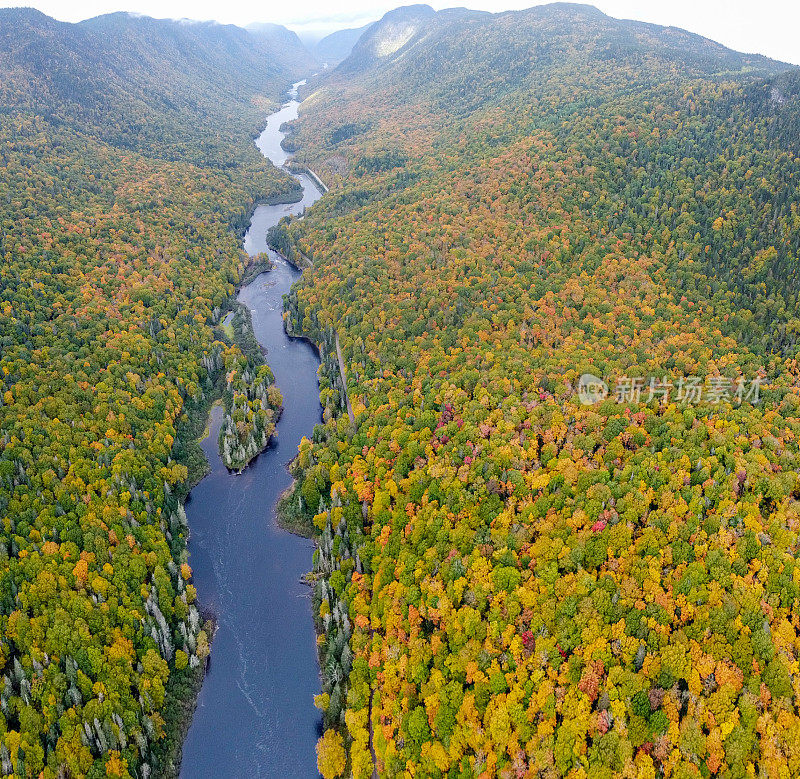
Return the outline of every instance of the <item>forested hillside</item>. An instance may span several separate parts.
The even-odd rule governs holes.
[[[237,27],[206,23],[161,21],[125,13],[109,14],[74,25],[59,22],[31,9],[5,9],[0,27],[0,64],[4,73],[0,88],[5,113],[26,109],[76,133],[91,131],[94,136],[117,147],[133,149],[153,155],[222,166],[243,130],[256,132],[266,107],[277,102],[289,78],[306,76],[315,62],[298,41],[294,45],[270,29],[249,32]],[[223,117],[226,121],[209,133],[209,117]],[[236,151],[257,158],[253,151]]]
[[[588,7],[556,5],[491,16],[413,11],[377,23],[303,107],[297,145],[332,189],[305,220],[284,226],[280,238],[314,261],[288,303],[287,326],[323,345],[325,422],[301,448],[291,511],[313,520],[320,532],[314,605],[321,627],[326,731],[317,748],[323,776],[676,777],[794,776],[800,773],[800,571],[796,563],[800,528],[798,318],[800,227],[800,73],[778,63],[737,53],[682,31],[613,20]],[[579,399],[582,374],[605,379],[609,394]],[[336,352],[340,346],[354,421],[347,417]]]
[[[256,372],[255,400],[267,396],[268,370],[258,369],[215,328],[245,265],[239,240],[256,199],[295,195],[293,182],[267,165],[250,142],[266,111],[310,65],[309,55],[272,50],[268,40],[236,28],[175,23],[117,14],[67,26],[31,10],[2,10],[0,14],[0,556],[0,772],[17,776],[164,776],[174,773],[175,748],[195,677],[209,651],[186,559],[186,520],[179,499],[185,495],[189,468],[198,469],[185,411],[200,409],[226,382],[235,402],[247,377]]]

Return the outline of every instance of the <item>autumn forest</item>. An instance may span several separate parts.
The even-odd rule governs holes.
[[[171,777],[179,773],[181,742],[214,647],[214,624],[193,581],[186,497],[209,469],[199,445],[212,404],[222,406],[218,453],[231,472],[242,472],[279,432],[283,396],[235,290],[272,266],[270,255],[246,256],[241,243],[256,204],[299,201],[298,181],[260,156],[252,140],[293,82],[306,78],[298,119],[285,127],[293,168],[314,171],[329,190],[301,217],[288,216],[268,233],[273,252],[304,271],[283,302],[285,332],[317,345],[322,421],[292,454],[293,487],[279,501],[283,524],[315,540],[306,578],[320,661],[318,768],[324,779],[388,777],[728,779],[800,776],[800,69],[757,55],[744,55],[682,30],[610,18],[590,6],[558,3],[502,14],[414,6],[398,9],[354,36],[334,67],[283,29],[176,23],[117,13],[70,25],[28,9],[0,10],[0,767],[17,777]]]

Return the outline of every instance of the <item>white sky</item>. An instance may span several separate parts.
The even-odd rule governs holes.
[[[243,25],[252,22],[273,22],[283,24],[299,31],[326,33],[335,29],[361,25],[378,18],[386,11],[398,5],[409,4],[412,0],[389,2],[382,0],[340,0],[334,5],[328,0],[190,0],[0,0],[0,6],[31,5],[56,18],[66,21],[76,21],[111,11],[127,10],[162,18],[214,19],[221,22]],[[593,4],[609,15],[681,27],[713,39],[739,51],[762,54],[800,65],[800,2],[796,0],[593,0]],[[493,11],[530,7],[541,3],[537,0],[428,0],[436,9],[457,5]]]

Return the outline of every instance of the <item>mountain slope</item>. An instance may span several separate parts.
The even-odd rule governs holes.
[[[293,196],[292,180],[266,163],[251,141],[267,103],[280,99],[286,86],[302,74],[244,30],[216,25],[189,25],[118,14],[70,26],[28,9],[0,11],[0,773],[17,777],[177,776],[182,733],[208,657],[211,626],[199,614],[187,558],[188,531],[181,501],[206,464],[196,441],[212,398],[238,385],[250,362],[217,326],[246,264],[239,240],[257,200]]]
[[[800,537],[800,220],[800,72],[770,60],[739,54],[685,32],[614,20],[585,6],[556,5],[476,18],[430,16],[396,51],[373,57],[383,24],[369,30],[370,43],[340,65],[305,103],[298,134],[300,153],[331,187],[307,218],[284,227],[281,242],[314,262],[288,302],[287,326],[321,344],[325,423],[301,449],[290,510],[319,528],[314,605],[321,633],[325,726],[318,761],[325,777],[350,769],[354,776],[707,777],[798,774],[800,595],[796,558]]]

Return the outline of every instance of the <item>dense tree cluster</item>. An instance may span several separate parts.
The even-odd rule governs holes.
[[[185,408],[201,408],[214,393],[219,372],[228,370],[236,423],[240,414],[263,435],[270,410],[279,405],[266,367],[253,369],[237,347],[222,343],[217,324],[245,267],[238,234],[258,198],[292,190],[287,176],[268,169],[249,141],[260,111],[245,88],[200,105],[187,102],[189,93],[203,94],[206,77],[154,48],[147,59],[108,32],[83,46],[84,34],[29,11],[5,11],[0,18],[0,35],[13,42],[0,55],[3,111],[0,121],[0,752],[0,771],[22,777],[165,775],[171,758],[163,744],[174,744],[170,696],[181,695],[209,651],[186,556],[187,525],[179,495],[184,494],[188,467],[178,456],[188,443],[179,439]],[[262,63],[249,77],[277,96],[297,74]],[[90,55],[127,73],[138,100],[129,100],[104,68],[95,69]],[[166,101],[173,107],[161,115],[164,131],[150,135],[147,123]],[[242,63],[233,58],[215,77],[235,80]],[[163,21],[161,34],[180,38],[182,25]],[[212,39],[206,56],[219,62],[219,40]],[[74,77],[76,66],[92,72],[89,81]],[[193,35],[194,47],[203,45],[203,35]]]
[[[800,78],[765,62],[763,73],[741,72],[733,54],[687,37],[667,46],[671,32],[614,22],[587,8],[555,7],[479,20],[435,22],[395,58],[328,82],[311,98],[298,136],[302,155],[334,182],[329,195],[280,235],[314,263],[288,300],[288,324],[323,346],[325,421],[300,448],[293,510],[306,512],[319,529],[314,607],[320,625],[325,732],[317,750],[323,776],[514,777],[701,777],[792,776],[800,772],[800,573],[796,561],[800,529],[800,386],[797,361],[800,156]],[[660,395],[582,405],[574,392],[585,371],[604,377],[706,378],[724,388],[760,377],[760,403],[740,402],[732,391],[694,403]],[[339,339],[355,421],[344,413],[333,355]]]
[[[266,447],[274,431],[278,416],[282,407],[282,395],[274,383],[274,376],[270,368],[265,363],[263,354],[253,332],[251,314],[245,306],[239,305],[233,317],[232,326],[239,348],[231,349],[224,360],[226,383],[225,396],[225,414],[220,431],[220,450],[223,461],[229,469],[241,471],[250,461]],[[263,262],[256,261],[255,266],[263,268]]]

